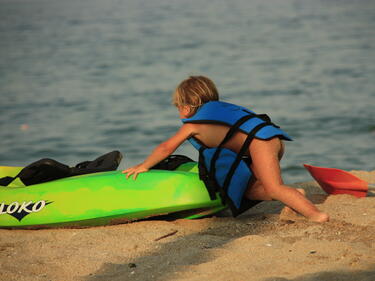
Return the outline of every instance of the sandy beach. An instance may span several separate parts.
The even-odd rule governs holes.
[[[375,195],[359,199],[349,195],[326,196],[315,182],[311,181],[292,185],[305,189],[310,199],[321,209],[330,214],[331,218],[330,222],[321,224],[309,222],[302,217],[283,214],[283,205],[278,202],[264,202],[235,219],[225,215],[196,220],[148,220],[119,225],[78,229],[14,230],[0,230],[0,280],[34,281],[41,280],[65,281],[74,280],[94,281],[123,280],[262,280],[270,281],[293,280],[336,280],[369,281],[375,280]],[[371,172],[359,171],[351,171],[368,182],[375,182],[375,170]]]

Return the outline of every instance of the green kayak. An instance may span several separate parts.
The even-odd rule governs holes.
[[[0,228],[37,228],[60,227],[80,227],[115,224],[167,214],[173,214],[180,218],[199,218],[219,211],[225,208],[222,204],[220,199],[210,200],[207,190],[197,174],[197,164],[189,162],[182,165],[174,171],[154,170],[139,175],[137,180],[127,179],[120,171],[102,172],[71,177],[25,187],[18,179],[7,187],[0,187]],[[0,170],[0,177],[9,176],[14,176],[23,168],[2,166]]]

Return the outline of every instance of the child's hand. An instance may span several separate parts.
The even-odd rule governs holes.
[[[123,174],[127,174],[126,176],[127,180],[132,174],[134,180],[136,179],[139,173],[141,173],[149,171],[149,169],[143,166],[143,163],[142,163],[124,170],[122,172]]]

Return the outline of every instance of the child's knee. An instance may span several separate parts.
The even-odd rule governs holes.
[[[280,195],[281,191],[282,193],[283,191],[284,186],[281,184],[276,184],[276,183],[274,184],[264,185],[264,189],[265,191],[271,199],[278,199]]]
[[[245,197],[248,199],[253,200],[259,200],[268,201],[272,200],[272,199],[265,190],[261,182],[259,181],[255,181],[251,183],[250,183],[245,193]]]

